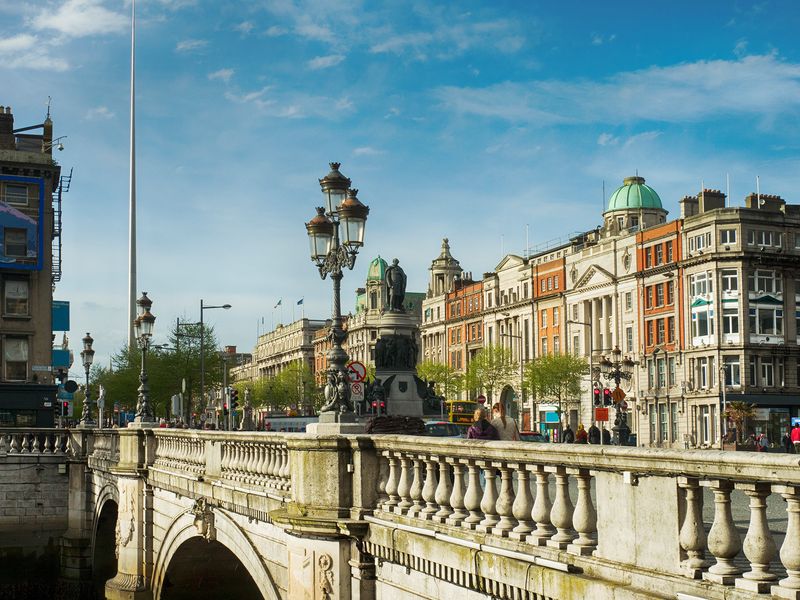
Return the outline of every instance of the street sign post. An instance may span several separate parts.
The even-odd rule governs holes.
[[[602,422],[607,422],[609,419],[609,409],[606,407],[597,407],[594,409],[595,413],[595,421]]]
[[[350,377],[351,382],[361,383],[365,381],[367,372],[366,366],[362,363],[358,361],[351,361],[347,366],[347,370]]]
[[[364,392],[364,384],[361,382],[352,382],[351,385],[351,400],[355,403],[359,402],[363,402],[365,393]]]

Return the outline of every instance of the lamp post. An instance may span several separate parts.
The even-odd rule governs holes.
[[[204,339],[205,335],[204,328],[204,311],[212,309],[222,309],[227,310],[231,308],[231,304],[217,305],[205,305],[203,298],[200,301],[200,401],[205,403],[204,384]]]
[[[327,421],[342,421],[340,415],[350,413],[346,420],[353,419],[346,365],[348,357],[341,344],[347,336],[342,327],[340,292],[343,268],[353,269],[358,251],[363,245],[365,223],[370,209],[357,199],[358,190],[350,188],[351,180],[339,172],[340,163],[332,162],[330,166],[331,171],[319,181],[326,205],[317,209],[317,214],[305,225],[310,243],[311,259],[316,265],[323,281],[329,274],[333,283],[333,310],[330,336],[332,344],[327,354],[328,364],[325,389],[325,403],[320,412],[335,415]]]
[[[630,431],[626,421],[626,416],[621,407],[622,400],[619,396],[620,384],[623,381],[630,381],[633,376],[633,370],[637,363],[627,356],[622,357],[622,351],[616,346],[612,351],[612,360],[605,356],[603,356],[600,362],[601,371],[605,368],[605,375],[607,379],[614,382],[616,387],[612,395],[614,400],[615,412],[615,424],[613,428],[615,441],[620,445],[627,445]]]
[[[92,415],[91,406],[91,400],[89,384],[89,378],[90,370],[95,352],[92,347],[94,341],[89,332],[82,340],[83,344],[83,349],[81,353],[82,363],[85,369],[86,382],[85,389],[85,396],[82,411],[80,426],[84,428],[92,428],[96,426],[96,422]]]
[[[138,315],[134,322],[134,332],[142,353],[140,377],[140,385],[138,389],[138,396],[134,424],[155,423],[155,420],[149,398],[149,387],[146,369],[146,354],[153,331],[155,316],[149,311],[153,303],[148,297],[146,292],[142,292],[142,297],[137,300]]]

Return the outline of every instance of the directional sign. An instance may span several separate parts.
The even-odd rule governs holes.
[[[348,373],[352,382],[360,383],[364,381],[366,377],[367,370],[364,364],[358,361],[351,361],[347,366]]]
[[[609,419],[609,409],[607,408],[599,407],[594,409],[595,413],[595,421],[602,422],[607,422]]]
[[[355,382],[351,384],[351,400],[354,402],[360,402],[364,400],[364,384],[361,382]]]
[[[626,395],[624,391],[621,388],[617,387],[612,391],[612,398],[615,404],[619,403],[624,399]]]

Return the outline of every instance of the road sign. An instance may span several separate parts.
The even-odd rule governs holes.
[[[620,402],[624,399],[626,395],[624,391],[620,387],[616,387],[612,392],[612,398],[615,404]]]
[[[358,361],[351,361],[347,366],[347,368],[351,381],[358,383],[363,382],[366,378],[367,369],[364,364]]]
[[[595,413],[595,421],[603,422],[607,422],[609,419],[609,409],[604,407],[598,407],[594,409]]]
[[[364,400],[364,384],[361,382],[355,382],[351,384],[351,400],[354,402],[360,402]]]

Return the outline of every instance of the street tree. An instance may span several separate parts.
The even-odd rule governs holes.
[[[756,405],[748,403],[744,401],[732,401],[727,403],[727,408],[725,417],[733,421],[736,431],[737,437],[739,442],[743,442],[744,438],[747,421],[755,418],[756,414]]]
[[[437,384],[439,392],[448,400],[454,400],[463,388],[464,376],[453,368],[448,364],[429,360],[424,360],[416,366],[417,374],[421,380],[428,382],[434,381]]]
[[[490,345],[479,350],[469,363],[465,377],[465,388],[471,392],[485,391],[489,404],[491,404],[495,390],[512,380],[517,371],[518,366],[513,359],[511,350],[499,345]]]
[[[588,373],[588,363],[584,358],[575,356],[571,354],[546,354],[526,363],[524,370],[524,385],[529,392],[540,401],[550,401],[557,403],[560,422],[562,412],[573,406],[580,407],[580,398],[583,391],[581,387],[582,376]]]

